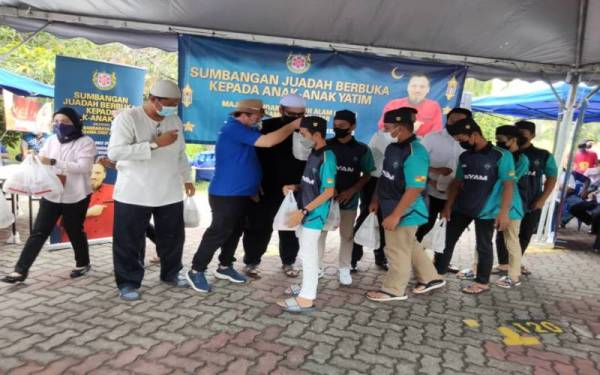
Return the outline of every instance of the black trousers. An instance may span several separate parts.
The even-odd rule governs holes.
[[[221,196],[209,195],[209,202],[212,213],[212,222],[205,232],[198,248],[193,258],[192,269],[199,272],[204,272],[207,268],[217,250],[221,249],[219,257],[220,265],[227,267],[231,266],[235,261],[234,255],[242,233],[244,224],[251,201],[249,197],[245,196]]]
[[[519,238],[522,254],[524,254],[529,244],[534,233],[536,233],[541,214],[541,209],[540,209],[525,213],[520,225]],[[498,264],[505,265],[509,263],[508,251],[505,244],[504,239],[503,232],[498,232],[496,238],[496,247],[498,260]],[[590,218],[590,225],[591,223],[591,216]]]
[[[376,189],[378,178],[371,177],[363,189],[359,207],[360,211],[353,231],[356,232],[369,214],[369,206],[376,191]],[[387,260],[384,253],[385,239],[384,230],[381,224],[383,220],[380,209],[377,213],[380,231],[380,248],[374,250],[375,260],[375,264],[387,264]],[[363,246],[354,243],[352,254],[351,264],[354,266],[362,259],[363,253]]]
[[[151,216],[154,216],[156,252],[159,257],[161,266],[160,277],[162,281],[170,281],[174,279],[182,268],[182,256],[185,237],[183,218],[183,201],[163,206],[153,207],[134,205],[115,201],[115,212],[113,232],[113,255],[116,283],[119,288],[127,286],[139,288],[143,280],[146,236]]]
[[[443,209],[446,202],[446,200],[436,198],[430,195],[428,196],[429,202],[429,221],[419,227],[416,233],[416,238],[420,243],[433,227],[439,215]]]
[[[446,234],[446,245],[443,253],[436,253],[434,259],[434,264],[439,274],[446,274],[450,263],[455,246],[464,231],[472,221],[475,221],[476,241],[476,248],[478,256],[477,274],[475,281],[478,283],[485,284],[489,283],[490,274],[493,266],[493,248],[492,241],[494,230],[494,220],[475,219],[464,215],[457,212],[453,212],[450,220],[447,225]]]
[[[274,218],[284,198],[283,194],[272,193],[267,195],[261,196],[260,202],[251,202],[243,232],[244,262],[247,265],[259,265],[262,257],[266,251],[272,235]],[[299,243],[294,231],[278,231],[279,239],[279,252],[281,261],[283,265],[292,265],[295,263],[299,249]]]
[[[71,204],[59,203],[55,203],[42,198],[40,202],[39,210],[33,226],[31,234],[27,240],[15,267],[15,271],[26,276],[30,268],[39,254],[44,244],[50,235],[58,219],[62,217],[62,224],[68,236],[73,248],[75,256],[76,267],[83,267],[90,264],[88,243],[86,234],[83,230],[83,225],[91,196],[88,196],[81,201]]]

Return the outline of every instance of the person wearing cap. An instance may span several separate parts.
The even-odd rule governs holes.
[[[374,301],[382,302],[408,299],[406,289],[413,270],[418,282],[412,293],[423,294],[442,287],[447,283],[438,274],[424,248],[420,245],[415,236],[418,226],[428,222],[428,211],[424,196],[429,166],[429,155],[414,133],[414,124],[416,120],[416,109],[404,107],[384,113],[384,125],[391,129],[390,133],[397,141],[388,146],[385,153],[382,175],[378,183],[376,196],[370,207],[371,212],[375,212],[380,206],[384,219],[383,224],[386,240],[386,255],[390,265],[379,291],[371,291],[367,293],[367,298]]]
[[[541,215],[542,208],[547,200],[551,195],[557,182],[558,170],[556,162],[552,154],[546,150],[535,147],[532,142],[536,134],[536,128],[535,123],[528,121],[522,120],[515,123],[521,134],[522,138],[521,151],[529,159],[529,170],[526,176],[522,178],[522,183],[526,184],[526,195],[523,197],[525,209],[525,213],[520,225],[519,238],[522,254],[524,254],[529,244],[534,233],[536,232]],[[522,267],[522,274],[526,275],[530,273],[527,268]]]
[[[59,219],[60,219],[74,250],[76,266],[70,273],[70,278],[76,278],[84,275],[91,269],[87,237],[83,227],[92,191],[90,180],[93,164],[96,153],[96,146],[93,139],[83,134],[83,125],[80,115],[73,109],[69,107],[63,107],[54,113],[53,119],[54,125],[54,134],[50,136],[39,151],[39,158],[42,164],[49,165],[53,171],[63,183],[64,189],[62,193],[52,193],[41,198],[38,213],[30,235],[25,244],[13,272],[1,280],[7,283],[16,283],[25,281],[31,267]]]
[[[360,194],[363,188],[370,178],[370,174],[375,168],[372,154],[368,146],[356,140],[352,134],[356,127],[356,114],[348,109],[335,112],[333,123],[335,138],[327,140],[327,146],[335,155],[337,164],[336,187],[335,199],[340,204],[340,217],[339,232],[340,236],[339,257],[339,280],[342,285],[351,285],[352,281],[350,271],[353,247],[354,227]],[[324,230],[319,241],[319,257],[321,264],[321,271],[323,268],[323,257],[327,232]]]
[[[506,125],[496,128],[496,143],[497,147],[506,150],[512,154],[515,165],[515,178],[513,188],[512,204],[509,214],[510,222],[506,229],[502,231],[497,231],[496,238],[496,247],[499,265],[493,268],[492,274],[502,274],[506,275],[496,281],[496,285],[503,288],[513,288],[521,285],[521,259],[522,255],[519,240],[519,235],[520,223],[524,215],[524,207],[522,197],[526,196],[526,185],[522,183],[522,179],[528,171],[529,167],[529,162],[526,156],[519,151],[519,146],[521,142],[521,136],[517,127],[510,125]],[[460,272],[459,277],[463,279],[473,279],[475,276],[474,270],[468,269]],[[475,265],[478,259],[475,255]],[[475,269],[476,265],[472,267]]]
[[[273,222],[276,214],[284,198],[282,191],[283,186],[291,184],[299,184],[305,165],[305,160],[300,160],[293,155],[293,136],[288,136],[285,140],[271,148],[257,148],[256,150],[263,173],[259,198],[258,202],[253,202],[244,231],[243,238],[245,273],[252,277],[258,277],[258,268],[262,257],[266,251],[273,231]],[[306,102],[304,98],[295,94],[291,94],[281,98],[279,109],[280,116],[264,120],[260,132],[264,135],[269,134],[304,116],[306,109]],[[279,231],[279,252],[283,272],[289,277],[296,277],[300,274],[294,267],[299,248],[298,239],[293,231]]]
[[[429,218],[428,222],[420,226],[416,234],[418,242],[422,242],[423,238],[428,234],[433,227],[448,198],[447,194],[447,190],[450,183],[455,176],[459,157],[464,150],[450,133],[450,130],[457,121],[472,117],[471,111],[464,108],[457,107],[452,109],[447,115],[446,128],[426,135],[421,142],[429,154],[430,162],[427,191],[429,206]],[[451,265],[447,268],[449,272],[457,273],[459,269]]]
[[[478,260],[475,282],[462,290],[466,294],[479,294],[489,290],[489,279],[493,264],[493,250],[492,239],[495,228],[503,232],[510,223],[509,213],[511,209],[515,175],[514,161],[510,153],[493,145],[485,139],[479,126],[474,120],[466,118],[457,122],[448,130],[466,151],[460,155],[455,178],[451,182],[448,192],[448,199],[441,213],[441,217],[447,220],[445,249],[443,253],[436,253],[434,262],[439,274],[446,274],[457,241],[471,222],[475,221],[476,247]]]
[[[336,156],[327,146],[326,139],[327,121],[323,118],[311,116],[303,118],[300,125],[300,133],[308,142],[313,144],[313,149],[307,160],[300,184],[291,184],[283,187],[284,196],[290,191],[299,193],[299,205],[300,209],[290,214],[288,224],[291,228],[299,225],[298,234],[302,264],[302,285],[294,284],[284,292],[289,295],[295,296],[276,303],[287,312],[301,313],[314,311],[314,301],[316,297],[319,274],[319,240],[327,219],[336,184]]]
[[[300,119],[295,120],[275,131],[264,135],[259,132],[256,126],[264,115],[263,102],[257,99],[246,99],[238,102],[236,108],[220,131],[215,148],[215,174],[209,186],[209,202],[212,213],[212,221],[202,238],[201,242],[193,258],[191,270],[185,275],[195,291],[206,293],[210,291],[211,287],[206,278],[206,271],[216,251],[220,248],[219,265],[215,273],[216,278],[227,280],[233,283],[244,283],[248,280],[233,268],[235,252],[243,230],[243,225],[248,215],[252,201],[257,199],[262,178],[262,172],[255,148],[268,148],[279,144],[291,135],[293,131],[299,127]]]
[[[121,111],[113,121],[108,148],[108,158],[115,162],[118,173],[114,188],[115,212],[113,232],[113,256],[116,283],[122,299],[128,301],[141,299],[139,291],[144,275],[144,261],[146,232],[152,216],[156,230],[156,248],[161,264],[160,277],[161,281],[172,286],[187,287],[185,277],[179,273],[182,268],[182,254],[185,237],[183,217],[183,189],[188,196],[193,196],[195,191],[191,171],[185,151],[182,122],[176,113],[181,94],[177,84],[169,80],[158,80],[151,88],[148,98],[142,106]]]

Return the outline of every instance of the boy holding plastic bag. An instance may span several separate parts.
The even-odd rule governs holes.
[[[356,114],[348,110],[342,110],[335,113],[333,127],[335,138],[327,140],[327,145],[335,154],[337,166],[336,185],[336,201],[339,205],[339,233],[340,237],[339,254],[339,280],[341,285],[352,285],[352,278],[350,273],[354,238],[354,223],[356,218],[360,192],[370,178],[370,174],[375,168],[372,154],[368,146],[356,140],[352,134],[356,127]],[[319,242],[319,255],[322,267],[327,232],[323,232]]]
[[[370,208],[371,212],[376,212],[380,205],[384,217],[383,226],[385,230],[386,247],[385,252],[388,259],[389,267],[380,290],[367,292],[367,298],[374,301],[381,302],[407,299],[406,291],[412,268],[419,282],[412,293],[421,294],[443,287],[446,283],[438,274],[423,248],[417,241],[415,234],[418,226],[428,222],[428,212],[423,193],[426,186],[429,163],[429,155],[414,134],[414,123],[416,119],[416,109],[404,107],[384,113],[384,123],[394,129],[390,133],[398,141],[390,144],[386,149],[382,175],[379,181],[375,198]]]
[[[327,125],[327,121],[319,117],[306,117],[301,121],[300,130],[303,137],[315,143],[307,161],[300,185],[284,185],[284,196],[290,191],[300,190],[301,197],[299,209],[290,214],[288,220],[288,226],[293,227],[302,224],[298,230],[298,235],[303,268],[302,285],[293,285],[285,292],[296,296],[277,302],[285,311],[300,313],[313,311],[316,297],[319,270],[318,241],[328,216],[331,199],[334,194],[336,171],[336,159],[332,151],[327,148],[325,137]]]

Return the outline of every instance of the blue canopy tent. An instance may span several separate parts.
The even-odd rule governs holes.
[[[511,94],[487,96],[475,98],[472,103],[472,110],[478,112],[508,115],[520,118],[552,120],[557,120],[561,112],[561,105],[556,95],[560,97],[563,103],[567,100],[570,88],[568,84],[562,82],[553,85],[554,91],[550,87],[517,95]],[[600,92],[590,97],[583,119],[584,122],[600,122]],[[576,103],[581,103],[582,99],[591,93],[594,88],[581,83],[578,87]],[[579,107],[574,112],[574,118],[577,118],[579,114]]]
[[[0,88],[13,92],[15,94],[23,96],[43,97],[54,98],[54,86],[48,85],[30,78],[16,74],[0,68]]]

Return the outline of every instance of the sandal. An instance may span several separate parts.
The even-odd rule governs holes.
[[[91,265],[86,265],[88,266],[80,267],[76,268],[72,270],[70,274],[70,278],[76,278],[81,277],[88,273],[91,269]]]
[[[532,274],[532,272],[525,267],[523,265],[521,268],[521,274],[525,276],[528,276]]]
[[[476,276],[473,270],[468,268],[457,273],[457,278],[463,280],[473,280],[477,277]]]
[[[301,285],[299,284],[293,284],[289,287],[285,289],[284,294],[292,296],[298,296],[301,290]]]
[[[520,280],[514,281],[513,279],[508,276],[505,276],[497,280],[495,284],[499,287],[508,289],[515,288],[521,285],[521,281]]]
[[[248,276],[255,279],[260,278],[258,267],[257,265],[246,265],[244,269],[244,273]]]
[[[490,290],[489,286],[482,286],[478,284],[472,284],[462,289],[462,292],[468,294],[475,295],[490,291]]]
[[[446,285],[446,281],[441,279],[436,279],[438,280],[433,280],[428,283],[417,283],[416,287],[411,291],[415,294],[424,294],[433,290],[444,287]]]
[[[314,306],[315,305],[313,305],[309,307],[303,307],[299,305],[297,299],[295,298],[289,298],[277,303],[284,311],[292,313],[308,313],[313,312],[316,310]]]
[[[408,295],[399,296],[395,295],[380,290],[378,291],[371,291],[366,294],[366,296],[369,300],[377,302],[398,301],[408,300]]]
[[[292,266],[294,265],[283,265],[282,267],[283,271],[287,277],[294,278],[298,277],[299,275],[299,271]]]

